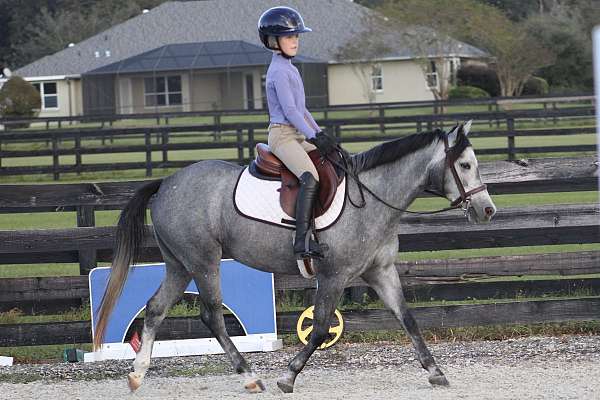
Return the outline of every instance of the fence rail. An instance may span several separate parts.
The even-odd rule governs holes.
[[[532,301],[518,301],[504,303],[442,306],[418,307],[413,308],[413,314],[421,328],[429,328],[517,324],[527,324],[555,322],[597,320],[600,298],[588,299],[575,299]],[[76,321],[72,322],[17,324],[0,325],[0,347],[43,345],[73,343],[91,343],[91,321]],[[371,309],[344,311],[344,331],[391,330],[403,329],[395,318],[388,310]],[[161,325],[157,334],[157,340],[182,339],[213,336],[199,318],[166,318]],[[300,313],[296,312],[277,313],[277,325],[279,333],[294,333]],[[243,335],[243,331],[233,316],[229,315],[225,318],[228,334]],[[138,319],[131,325],[129,332],[142,330],[142,321]]]
[[[149,178],[157,168],[180,168],[198,160],[169,160],[169,153],[184,150],[229,150],[229,156],[219,157],[245,165],[254,155],[255,144],[265,138],[265,122],[249,122],[244,123],[225,123],[217,125],[184,125],[101,129],[79,128],[36,131],[16,131],[0,133],[0,176],[39,174],[52,174],[55,180],[59,180],[61,174],[121,170],[143,169]],[[473,129],[472,137],[485,138],[506,137],[506,147],[478,149],[478,154],[491,155],[503,154],[513,161],[518,153],[596,152],[596,145],[539,146],[516,146],[515,138],[536,136],[590,134],[595,132],[594,126],[571,127],[559,127],[539,129],[516,128],[515,121],[527,119],[541,120],[573,117],[591,119],[594,114],[593,106],[550,110],[519,110],[498,112],[460,113],[429,115],[362,117],[320,120],[320,124],[343,143],[377,142],[416,132],[433,129],[436,125],[471,119],[477,122],[503,124],[506,129],[486,130]],[[83,163],[83,158],[90,155],[136,153],[144,156],[145,161]],[[2,161],[25,157],[52,157],[52,164],[44,165],[10,166],[2,165]],[[27,142],[32,143],[46,142],[49,148],[35,149],[10,148]],[[105,140],[131,140],[136,143],[104,145]],[[75,156],[74,162],[64,163],[63,156]],[[180,143],[173,142],[182,138],[192,142]],[[94,144],[93,139],[103,140],[102,145]],[[156,152],[161,153],[156,160]]]
[[[575,96],[560,96],[487,98],[481,99],[461,99],[446,101],[419,101],[353,104],[349,105],[334,105],[321,108],[311,108],[313,112],[324,114],[326,120],[329,114],[338,111],[370,111],[384,117],[387,111],[418,108],[421,109],[430,108],[435,115],[445,108],[456,106],[487,106],[488,111],[499,111],[501,107],[509,108],[513,105],[529,103],[530,104],[541,104],[543,110],[556,109],[558,105],[572,104],[593,105],[595,100],[593,95],[584,94]],[[112,126],[116,121],[127,120],[154,120],[158,126],[163,122],[168,125],[170,119],[197,117],[205,117],[212,118],[215,125],[219,125],[222,118],[229,116],[249,116],[266,115],[266,110],[262,109],[248,110],[244,109],[231,110],[191,111],[184,112],[123,114],[89,115],[54,117],[20,118],[0,118],[0,126],[8,127],[23,124],[45,124],[46,129],[50,129],[53,124],[60,129],[64,123],[70,124],[77,123],[82,124],[99,123],[103,129],[105,125]]]

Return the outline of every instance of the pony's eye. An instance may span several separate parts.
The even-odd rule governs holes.
[[[460,163],[460,167],[467,170],[470,170],[471,167],[469,163]]]

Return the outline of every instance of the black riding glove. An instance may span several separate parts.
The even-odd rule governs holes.
[[[322,131],[319,131],[314,138],[309,139],[308,142],[316,146],[320,153],[323,158],[336,149],[337,144],[334,138],[328,135]]]

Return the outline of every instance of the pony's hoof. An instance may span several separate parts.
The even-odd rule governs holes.
[[[246,390],[250,393],[260,393],[264,391],[265,391],[265,387],[261,380],[256,378],[255,378],[246,382],[244,386]]]
[[[430,375],[428,379],[430,384],[436,386],[449,386],[449,382],[442,372],[441,374],[441,372]]]
[[[142,382],[142,377],[138,374],[134,372],[132,372],[128,374],[128,385],[131,392],[134,392],[141,386]]]
[[[287,393],[293,393],[294,385],[286,379],[281,379],[277,381],[277,385],[282,392]]]

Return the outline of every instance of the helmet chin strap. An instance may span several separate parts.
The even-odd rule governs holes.
[[[291,59],[290,60],[294,58],[294,56],[291,56],[285,53],[282,48],[280,44],[279,37],[276,37],[277,45],[278,47],[277,51],[279,51],[282,56],[287,59]]]

